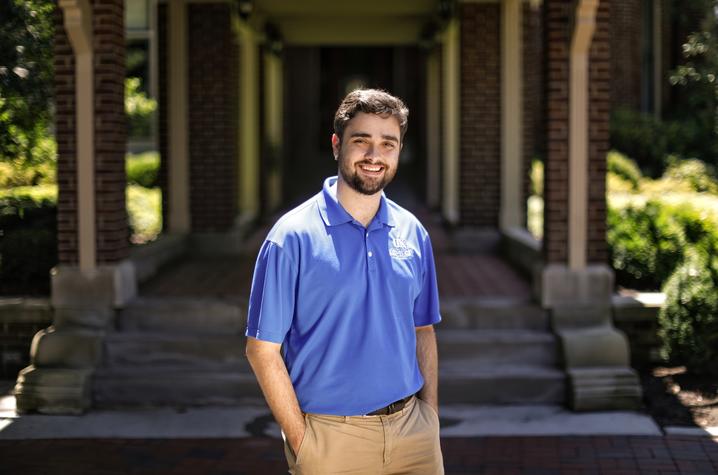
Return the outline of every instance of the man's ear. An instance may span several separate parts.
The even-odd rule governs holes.
[[[340,141],[339,137],[334,133],[331,138],[332,147],[335,160],[338,160],[339,152],[341,144]]]

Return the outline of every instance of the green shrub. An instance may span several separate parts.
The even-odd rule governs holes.
[[[683,227],[661,203],[654,201],[649,201],[642,207],[631,205],[619,209],[609,206],[607,216],[608,228],[607,237],[610,259],[616,274],[617,283],[632,288],[650,290],[658,289],[682,260],[686,242]]]
[[[544,166],[543,162],[538,158],[534,158],[531,163],[530,178],[530,194],[533,195],[543,197],[544,177]]]
[[[607,155],[607,169],[608,173],[612,173],[624,180],[630,183],[633,190],[638,190],[641,182],[642,176],[641,172],[637,164],[625,155],[612,149]]]
[[[149,98],[141,89],[141,79],[137,77],[130,77],[125,79],[125,111],[128,123],[130,138],[143,138],[151,136],[151,122],[153,114],[157,106],[157,102],[153,99]]]
[[[714,194],[718,194],[718,181],[713,167],[697,159],[690,159],[688,160],[680,160],[669,166],[663,176],[666,179],[680,181],[687,183],[691,190],[698,192],[706,192]]]
[[[126,160],[126,164],[127,180],[128,184],[142,186],[146,188],[153,188],[158,186],[157,180],[159,171],[160,159],[158,152],[144,152],[146,153],[136,155],[128,154]]]
[[[13,159],[6,158],[5,160],[0,162],[0,189],[5,188],[56,183],[57,151],[57,145],[54,137],[47,135],[36,138],[36,142],[29,154],[29,158],[21,155]]]
[[[50,285],[50,270],[57,262],[57,231],[56,186],[42,186],[10,189],[0,193],[0,294],[48,294]]]
[[[692,372],[718,374],[718,246],[711,252],[691,251],[683,264],[679,266],[663,288],[666,295],[666,302],[659,314],[659,332],[662,342],[662,355],[669,363],[684,365]]]
[[[139,244],[153,240],[160,234],[162,227],[161,198],[161,192],[159,188],[150,189],[134,185],[128,185],[126,194],[128,215],[131,232],[131,241],[136,244]]]

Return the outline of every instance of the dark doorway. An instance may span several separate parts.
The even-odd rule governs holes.
[[[338,104],[347,93],[358,87],[371,87],[384,89],[402,98],[410,109],[409,129],[406,136],[396,181],[386,190],[389,196],[401,203],[401,197],[392,195],[393,191],[412,194],[423,199],[425,178],[425,157],[422,136],[425,132],[423,102],[424,78],[423,57],[416,46],[395,47],[290,47],[285,50],[285,148],[283,174],[285,205],[290,206],[298,204],[319,190],[325,177],[336,174],[336,163],[333,159],[330,139],[333,132],[333,117]]]

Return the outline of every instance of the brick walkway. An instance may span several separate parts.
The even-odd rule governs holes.
[[[702,437],[669,436],[665,437],[500,437],[443,439],[446,474],[502,474],[531,475],[608,474],[612,475],[633,474],[718,474],[718,440]],[[40,440],[0,441],[0,474],[33,474],[104,475],[137,474],[209,475],[252,474],[268,475],[286,473],[286,465],[280,441],[266,438],[241,439],[121,440]]]
[[[436,222],[436,216],[420,208],[414,211],[430,232],[434,249],[440,294],[442,298],[463,297],[508,297],[525,300],[531,297],[530,284],[521,276],[501,257],[491,254],[455,254],[449,248],[450,237],[441,225]],[[255,231],[245,242],[246,254],[238,257],[187,257],[168,267],[140,289],[143,296],[182,296],[213,297],[233,299],[238,298],[248,298],[254,264],[259,247],[277,216]]]

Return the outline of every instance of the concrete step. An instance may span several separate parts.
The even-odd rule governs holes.
[[[482,366],[491,366],[504,364],[522,364],[528,366],[556,367],[559,363],[559,351],[556,338],[553,334],[546,331],[530,330],[493,330],[439,329],[436,331],[439,355],[442,360],[471,359]]]
[[[485,329],[506,329],[549,330],[549,320],[547,312],[535,303],[529,300],[510,298],[447,298],[441,300],[441,307],[442,321],[439,325],[440,328]]]
[[[183,367],[121,368],[99,368],[93,376],[93,405],[102,408],[125,406],[193,406],[216,405],[239,405],[262,398],[262,393],[253,373],[244,369],[225,365],[224,367],[218,365],[204,369],[191,369]]]
[[[104,340],[104,366],[111,368],[129,366],[138,366],[147,367],[155,365],[161,366],[170,365],[184,366],[189,368],[210,366],[219,364],[228,365],[248,369],[248,363],[245,356],[245,337],[240,335],[197,335],[131,331],[109,333]]]
[[[440,362],[439,379],[439,393],[442,404],[480,404],[495,405],[518,404],[563,404],[565,400],[566,383],[563,371],[557,369],[522,366],[497,366],[493,368],[473,365],[468,361],[461,365],[454,361],[448,364]]]
[[[164,297],[154,298],[140,297],[131,302],[119,312],[117,319],[117,329],[123,331],[149,331],[196,334],[237,335],[243,335],[246,323],[246,305],[239,299],[235,300],[204,298],[170,298]]]

